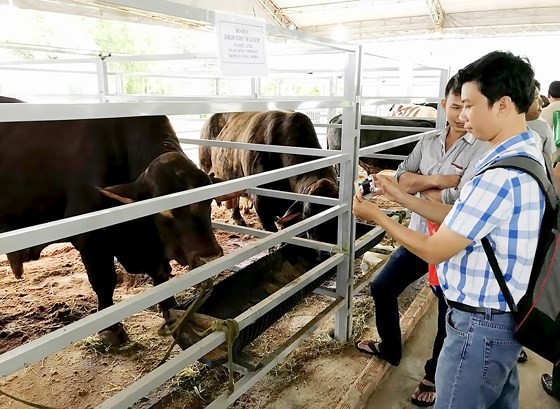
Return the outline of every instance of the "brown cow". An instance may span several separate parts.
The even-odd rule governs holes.
[[[24,122],[0,122],[0,183],[3,193],[0,197],[0,232],[14,230],[132,202],[161,196],[212,184],[212,179],[198,168],[183,152],[173,129],[166,116],[146,116],[140,117],[82,120]],[[86,268],[89,280],[98,298],[98,306],[100,310],[113,304],[113,294],[117,281],[114,262],[115,256],[129,273],[147,273],[156,285],[167,280],[171,271],[169,260],[174,259],[181,264],[195,268],[223,254],[211,228],[211,201],[208,200],[68,238],[60,241],[70,241],[79,252]],[[22,277],[24,262],[38,258],[46,244],[7,254],[15,276]],[[117,344],[126,338],[121,324],[116,324],[100,335],[107,344]],[[176,304],[172,298],[159,303],[164,314]],[[19,102],[5,98],[3,102]]]
[[[264,112],[249,112],[214,114],[205,124],[200,138],[218,140],[312,148],[321,149],[313,124],[307,116],[299,112],[268,111]],[[317,158],[312,156],[212,147],[201,147],[199,149],[199,160],[201,168],[208,173],[214,173],[218,178],[229,180],[306,162]],[[263,196],[257,196],[253,198],[255,210],[264,229],[273,232],[277,231],[275,220],[281,225],[286,226],[326,210],[328,206],[299,202],[295,202]],[[278,180],[265,185],[263,187],[277,190],[336,198],[339,196],[335,168],[331,166],[286,179]],[[337,233],[336,219],[332,220],[307,232],[310,238],[328,242],[336,243]],[[233,216],[242,219],[240,213]]]

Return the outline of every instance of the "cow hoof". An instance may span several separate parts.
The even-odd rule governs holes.
[[[105,346],[110,347],[116,347],[120,346],[128,341],[128,336],[122,324],[118,324],[118,328],[114,329],[107,329],[99,332],[98,336],[100,340]]]
[[[239,226],[246,227],[248,226],[243,218],[236,218],[232,220],[235,222],[233,223]]]

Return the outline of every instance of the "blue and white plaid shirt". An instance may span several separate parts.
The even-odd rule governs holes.
[[[462,188],[459,198],[444,221],[448,228],[460,235],[474,241],[463,250],[438,266],[437,270],[440,283],[446,297],[450,300],[477,307],[493,308],[505,311],[509,310],[495,278],[480,240],[487,236],[493,248],[506,282],[516,303],[526,293],[530,274],[533,263],[545,205],[544,197],[537,182],[526,173],[515,170],[499,168],[489,170],[475,177]],[[489,151],[477,164],[475,168],[476,173],[500,159],[515,156],[529,156],[539,161],[544,166],[543,156],[530,133],[525,132],[509,139]]]

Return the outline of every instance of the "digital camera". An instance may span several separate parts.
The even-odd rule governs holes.
[[[375,192],[375,183],[372,177],[368,175],[368,177],[361,181],[357,183],[359,192],[360,192],[363,198],[369,199],[372,195],[373,192]]]

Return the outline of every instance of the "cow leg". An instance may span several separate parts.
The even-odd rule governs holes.
[[[259,219],[264,230],[277,233],[278,229],[274,221],[274,220],[278,215],[274,213],[278,211],[278,206],[273,203],[274,200],[278,201],[278,199],[262,196],[256,196],[254,204],[255,211]]]
[[[113,295],[117,283],[117,279],[113,255],[105,252],[97,252],[81,251],[81,257],[87,272],[89,281],[98,299],[98,311],[113,305]],[[118,346],[126,342],[128,338],[123,326],[121,323],[116,323],[107,328],[99,333],[100,340],[107,346]]]
[[[165,263],[157,274],[153,275],[149,274],[152,277],[153,285],[156,286],[165,282],[168,281],[171,274],[171,268],[168,263]],[[158,304],[160,311],[167,322],[170,316],[170,311],[177,306],[176,300],[173,296],[162,301]]]
[[[16,279],[21,279],[23,275],[24,270],[23,267],[23,263],[21,255],[21,251],[17,251],[19,252],[8,253],[7,256],[12,272],[14,275]]]
[[[237,225],[246,227],[246,223],[241,214],[239,205],[238,205],[232,209],[231,214],[231,218],[234,222]]]

